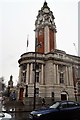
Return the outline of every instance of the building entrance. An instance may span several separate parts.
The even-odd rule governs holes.
[[[66,94],[61,94],[61,100],[67,100],[67,98]]]
[[[20,88],[19,96],[19,100],[22,101],[23,101],[23,96],[24,88]]]
[[[62,92],[61,95],[61,100],[68,100],[68,96],[66,92]]]

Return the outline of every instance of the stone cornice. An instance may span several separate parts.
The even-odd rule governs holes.
[[[54,61],[62,63],[65,63],[73,65],[79,65],[80,67],[80,57],[78,57],[66,54],[65,52],[61,52],[66,55],[65,56],[65,57],[62,58],[55,56],[55,52],[51,53],[43,54],[37,53],[37,58],[36,59],[44,62],[47,61],[51,60]],[[25,62],[30,60],[31,62],[31,60],[34,61],[35,59],[35,52],[30,52],[22,54],[20,60],[19,58],[18,62],[20,65],[22,61],[26,61]],[[67,56],[67,57],[66,58],[66,56]]]

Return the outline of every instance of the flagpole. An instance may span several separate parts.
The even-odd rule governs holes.
[[[29,35],[27,35],[27,41],[26,52],[28,52],[28,48],[29,42]]]

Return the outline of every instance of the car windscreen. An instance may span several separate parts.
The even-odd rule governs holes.
[[[60,103],[58,102],[55,103],[51,106],[48,108],[57,108],[58,107]]]

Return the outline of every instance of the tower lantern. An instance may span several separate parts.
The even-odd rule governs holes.
[[[48,6],[46,1],[45,1],[42,8],[38,12],[37,18],[35,22],[35,36],[37,39],[39,44],[40,42],[42,46],[40,48],[39,47],[37,51],[40,53],[47,53],[53,51],[55,48],[56,50],[56,26],[54,20],[55,19],[52,11],[50,11],[50,8]]]

